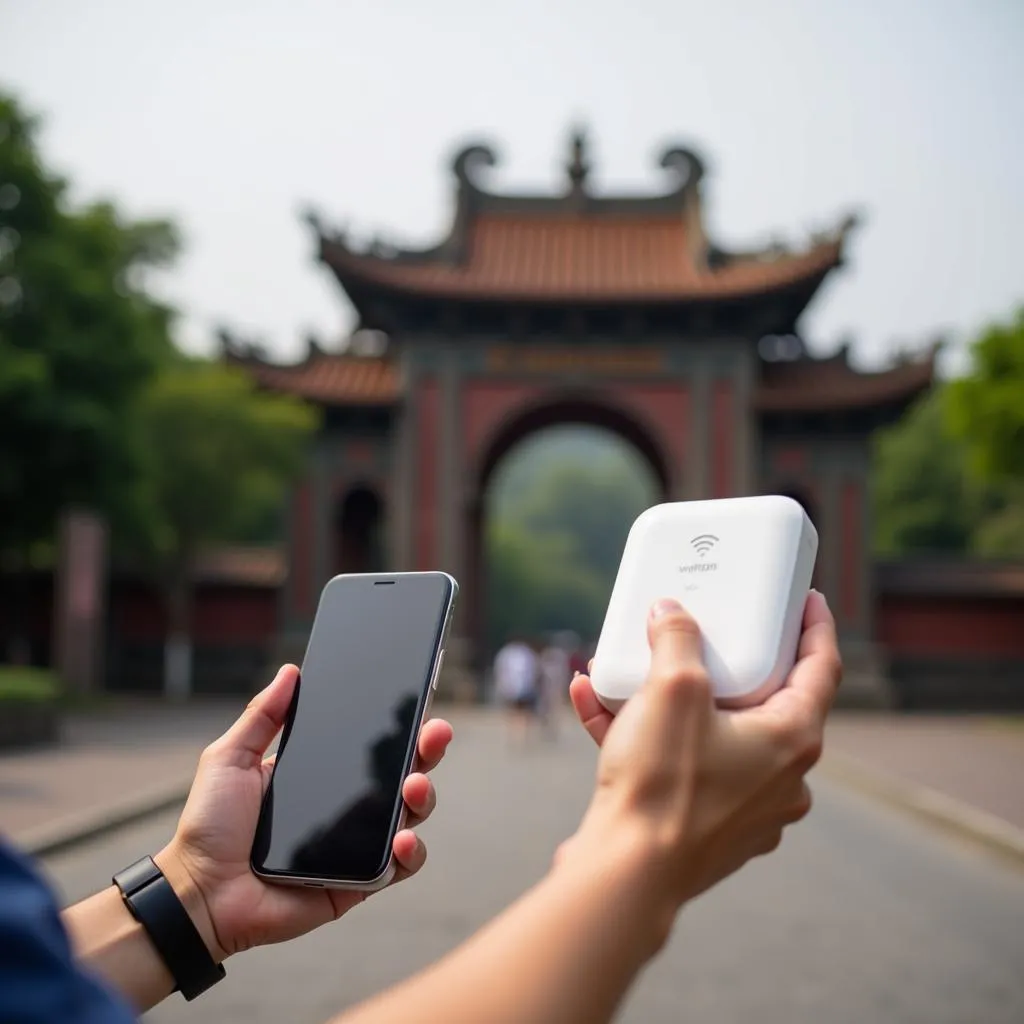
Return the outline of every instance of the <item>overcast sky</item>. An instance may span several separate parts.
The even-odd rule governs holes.
[[[311,260],[312,240],[296,213],[306,201],[358,232],[408,244],[433,243],[447,228],[454,188],[447,166],[453,149],[472,136],[493,140],[503,158],[491,180],[499,190],[560,187],[570,123],[590,126],[597,187],[662,190],[668,183],[655,158],[666,142],[684,142],[703,152],[710,169],[704,192],[711,230],[724,244],[754,244],[776,235],[796,241],[859,207],[868,219],[853,239],[849,268],[833,276],[803,320],[804,333],[822,352],[849,335],[861,360],[876,364],[898,343],[922,344],[941,331],[959,339],[1024,302],[1024,2],[1013,0],[544,0],[499,4],[470,0],[247,0],[0,0],[0,83],[45,117],[44,152],[74,180],[78,197],[113,196],[135,215],[170,214],[184,229],[188,248],[165,288],[186,314],[179,337],[190,348],[209,350],[212,330],[220,322],[261,338],[281,359],[299,356],[306,331],[337,339],[351,326],[351,312],[333,281]]]

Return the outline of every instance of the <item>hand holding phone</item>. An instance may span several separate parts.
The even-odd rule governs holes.
[[[458,587],[454,579],[443,572],[338,575],[324,588],[258,824],[250,858],[253,872],[266,880],[286,884],[372,891],[387,886],[396,871],[392,844],[406,817],[402,788],[414,765],[417,737],[433,697]]]

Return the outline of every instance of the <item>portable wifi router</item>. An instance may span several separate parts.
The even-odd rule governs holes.
[[[717,703],[734,707],[758,704],[783,684],[794,664],[818,546],[817,532],[800,504],[785,496],[764,496],[659,504],[646,510],[635,520],[627,539],[593,661],[591,681],[599,701],[614,712],[644,684],[651,662],[646,623],[651,605],[660,598],[676,598],[696,620],[701,629],[705,662]]]

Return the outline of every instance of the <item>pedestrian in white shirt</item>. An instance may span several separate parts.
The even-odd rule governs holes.
[[[537,709],[540,669],[537,655],[533,648],[522,638],[514,637],[497,652],[494,663],[494,675],[496,694],[509,711],[511,729],[514,736],[526,737]]]

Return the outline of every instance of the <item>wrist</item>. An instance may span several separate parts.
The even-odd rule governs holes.
[[[220,943],[206,896],[188,867],[186,859],[173,841],[152,857],[184,907],[215,963],[221,964],[230,955]]]
[[[644,937],[648,957],[655,956],[668,941],[680,904],[666,876],[664,852],[655,835],[634,823],[590,810],[575,834],[559,849],[551,873],[554,878],[561,876],[595,876],[603,892],[622,896],[617,916],[630,915]]]

